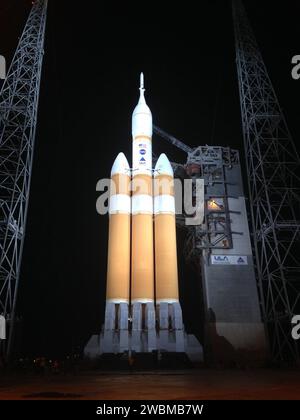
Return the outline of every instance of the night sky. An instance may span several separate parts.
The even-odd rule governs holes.
[[[23,319],[23,333],[22,348],[28,354],[64,355],[85,343],[91,334],[100,330],[104,311],[108,217],[96,214],[95,204],[98,194],[94,188],[99,179],[108,177],[114,158],[122,150],[131,161],[131,115],[138,98],[139,72],[145,73],[146,100],[153,114],[154,123],[190,145],[211,144],[243,148],[230,1],[172,2],[168,8],[166,2],[139,3],[127,2],[118,3],[97,1],[49,1],[44,62],[41,87],[37,134],[28,220],[17,312]],[[299,116],[297,101],[300,96],[300,82],[291,78],[291,57],[300,53],[299,6],[294,2],[244,1],[260,47],[295,142],[300,137]],[[0,53],[10,61],[31,6],[30,0],[2,0],[0,8]],[[197,286],[195,275],[188,276],[180,255],[180,287],[188,325],[192,328],[196,310],[186,299]],[[166,152],[171,160],[185,162],[185,154],[154,135],[153,146],[155,154]]]

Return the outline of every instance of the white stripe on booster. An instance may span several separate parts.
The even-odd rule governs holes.
[[[132,214],[153,214],[153,200],[152,196],[143,194],[139,195],[136,195],[132,196]]]
[[[174,196],[168,195],[159,195],[154,197],[154,213],[157,214],[164,213],[168,213],[175,214],[175,201]]]
[[[109,197],[109,214],[121,213],[130,214],[131,208],[130,196],[125,194],[116,194]]]

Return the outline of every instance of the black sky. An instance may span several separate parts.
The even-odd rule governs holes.
[[[144,71],[147,101],[152,111],[154,123],[191,145],[206,144],[225,145],[241,149],[242,140],[230,1],[173,2],[167,7],[167,2],[147,3],[124,2],[74,1],[49,0],[45,54],[41,88],[38,126],[31,193],[18,310],[23,318],[23,350],[35,354],[63,354],[78,345],[82,345],[92,332],[100,328],[105,292],[107,237],[107,217],[97,215],[95,208],[97,194],[94,188],[98,179],[108,177],[113,160],[120,150],[131,158],[131,114],[138,98],[138,80],[140,71]],[[300,83],[291,79],[291,57],[300,53],[299,18],[300,6],[291,1],[277,2],[245,0],[246,7],[261,50],[295,141],[299,138],[300,133],[297,101],[300,96]],[[0,8],[0,53],[11,59],[31,4],[28,0],[2,0]],[[172,160],[183,161],[185,155],[155,136],[153,148],[157,153],[165,151]],[[189,294],[193,285],[188,278],[181,278],[182,296]],[[191,311],[186,315],[192,317]]]

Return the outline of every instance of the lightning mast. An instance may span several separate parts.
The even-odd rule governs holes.
[[[233,15],[235,35],[236,57],[245,154],[249,193],[256,267],[265,324],[269,333],[270,349],[273,360],[299,360],[299,347],[291,336],[291,320],[294,314],[300,313],[300,256],[299,251],[300,229],[300,209],[299,178],[296,174],[299,169],[299,157],[282,111],[242,3],[240,0],[233,0]]]
[[[5,349],[7,357],[11,351],[15,320],[16,303],[25,233],[27,211],[28,206],[37,118],[38,104],[44,46],[47,4],[47,0],[35,0],[33,5],[2,88],[0,94],[0,314],[4,315],[8,325],[8,343]]]

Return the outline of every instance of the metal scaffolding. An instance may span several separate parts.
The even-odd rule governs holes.
[[[300,221],[299,169],[299,157],[273,87],[241,0],[233,0],[233,15],[235,35],[236,55],[245,155],[248,180],[249,194],[256,267],[264,319],[269,336],[270,349],[273,360],[299,360],[299,347],[291,336],[291,320],[294,314],[300,313],[300,255],[299,251]]]
[[[205,201],[204,219],[202,223],[194,226],[187,226],[184,221],[186,215],[177,215],[176,219],[177,225],[184,228],[186,232],[186,236],[184,248],[184,253],[185,257],[188,262],[199,263],[199,258],[206,249],[207,256],[212,249],[226,250],[232,248],[232,242],[230,213],[228,208],[227,191],[227,182],[228,184],[226,169],[235,166],[239,166],[240,162],[238,151],[232,149],[228,147],[211,146],[205,145],[206,146],[191,147],[187,145],[180,140],[156,126],[153,126],[154,133],[163,138],[187,154],[187,160],[184,165],[175,162],[171,162],[176,175],[176,170],[179,166],[184,170],[186,177],[195,181],[201,177],[204,181],[205,191],[204,195]],[[213,185],[218,185],[218,194],[211,195],[207,190]],[[216,199],[219,203],[210,206],[210,201]],[[196,193],[195,185],[193,185],[193,198]]]
[[[4,315],[8,325],[8,342],[5,352],[8,356],[11,350],[15,319],[16,302],[25,232],[29,195],[37,117],[40,82],[43,56],[47,5],[47,0],[38,0],[34,2],[7,75],[0,93],[0,314]]]

